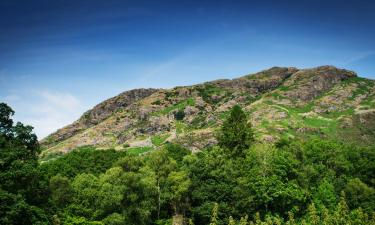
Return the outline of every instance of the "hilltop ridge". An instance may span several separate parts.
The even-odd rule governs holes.
[[[194,151],[216,143],[215,132],[231,107],[237,104],[241,105],[249,115],[258,141],[274,142],[282,138],[301,138],[312,136],[327,138],[336,138],[344,141],[356,143],[375,143],[375,81],[363,78],[359,78],[355,72],[330,66],[322,66],[309,69],[299,69],[292,67],[274,67],[254,74],[250,74],[234,79],[223,79],[190,86],[177,87],[170,89],[137,89],[124,92],[99,104],[85,113],[74,123],[58,130],[41,141],[45,154],[60,152],[67,152],[77,147],[85,145],[92,145],[102,148],[125,149],[135,147],[155,148],[166,142],[177,142]]]

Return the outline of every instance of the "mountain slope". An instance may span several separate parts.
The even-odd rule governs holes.
[[[125,149],[135,147],[156,147],[168,141],[181,143],[192,150],[198,150],[206,146],[216,143],[215,136],[215,131],[227,115],[227,111],[235,104],[241,105],[249,114],[255,130],[257,140],[274,142],[282,138],[305,138],[311,136],[316,136],[328,138],[335,138],[345,141],[364,144],[375,144],[375,81],[358,77],[354,72],[329,66],[323,66],[310,69],[284,68],[276,67],[232,80],[218,80],[192,86],[178,87],[171,89],[138,89],[125,92],[101,103],[84,114],[80,119],[50,135],[41,142],[44,149],[44,155],[59,152],[67,152],[79,146],[90,145],[105,148]]]

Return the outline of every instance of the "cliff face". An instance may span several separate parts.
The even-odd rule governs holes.
[[[297,100],[308,101],[313,99],[317,97],[323,93],[329,90],[334,86],[344,80],[358,76],[354,72],[346,70],[340,69],[330,66],[323,66],[318,68],[303,70],[299,71],[293,74],[285,83],[285,87],[288,87],[292,90],[285,92],[285,95],[289,97]]]
[[[329,66],[323,66],[310,69],[303,69],[274,67],[270,69],[231,80],[218,80],[192,86],[180,87],[166,90],[162,89],[138,89],[124,92],[99,104],[87,112],[76,122],[55,132],[41,142],[45,150],[44,154],[55,152],[66,152],[76,147],[84,145],[93,145],[104,148],[113,147],[119,149],[131,147],[156,147],[161,145],[165,142],[178,142],[194,151],[215,143],[215,131],[226,117],[230,108],[236,104],[240,105],[248,112],[256,134],[256,138],[260,141],[274,142],[281,138],[305,138],[311,136],[316,136],[326,138],[333,138],[360,143],[375,143],[373,116],[375,108],[375,81],[366,79],[358,78],[354,72]],[[180,116],[176,116],[177,111]]]
[[[91,127],[101,122],[117,111],[124,109],[133,103],[151,95],[159,89],[133,89],[135,90],[126,91],[95,106],[93,109],[89,110],[82,115],[80,119],[76,121],[72,124],[60,129],[45,139],[41,141],[42,145],[48,146],[52,146],[58,142],[65,140],[77,134],[82,131]]]

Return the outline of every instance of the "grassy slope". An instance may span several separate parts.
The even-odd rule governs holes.
[[[257,96],[246,92],[236,92],[236,90],[223,88],[212,84],[207,84],[198,86],[174,88],[166,91],[164,95],[157,96],[153,95],[138,103],[139,108],[151,108],[150,118],[167,120],[170,126],[167,130],[154,133],[139,134],[135,132],[141,128],[146,128],[150,126],[149,122],[138,118],[137,112],[130,110],[115,111],[111,116],[97,125],[88,129],[82,133],[61,142],[44,152],[44,156],[82,145],[88,145],[93,144],[103,148],[110,148],[125,149],[124,144],[118,141],[119,135],[128,135],[132,136],[126,143],[143,139],[150,139],[150,143],[140,146],[133,146],[126,149],[138,154],[159,147],[167,141],[179,141],[188,145],[203,142],[210,138],[221,122],[227,115],[227,111],[219,109],[233,101],[243,106],[250,116],[258,140],[274,141],[283,138],[302,138],[313,136],[346,140],[363,144],[375,144],[375,139],[371,135],[375,129],[375,124],[370,122],[363,124],[359,123],[361,113],[368,113],[375,109],[375,81],[361,78],[352,77],[336,85],[328,91],[322,93],[310,101],[301,102],[287,96],[286,93],[302,85],[295,81],[292,85],[281,85],[276,89]],[[186,107],[194,107],[199,110],[192,116],[180,121],[173,120],[173,113],[186,109]],[[129,129],[125,129],[121,126],[127,118],[135,123]],[[249,77],[249,79],[267,79],[268,74],[261,74],[255,77]],[[190,92],[184,98],[177,93],[183,89]],[[363,133],[369,135],[363,143]],[[198,103],[203,101],[205,105],[203,109]]]

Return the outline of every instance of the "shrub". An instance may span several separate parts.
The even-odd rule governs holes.
[[[179,121],[183,120],[185,116],[185,114],[183,110],[180,110],[174,113],[174,118]]]

